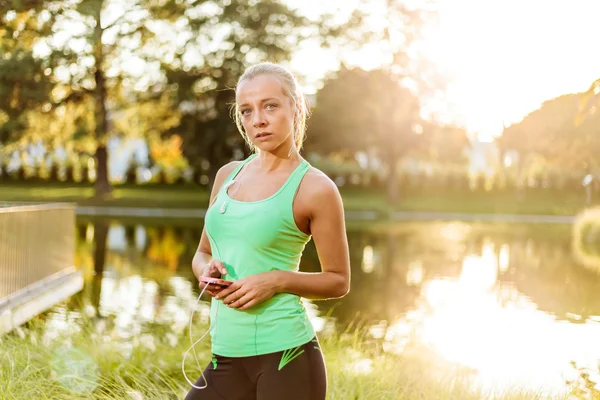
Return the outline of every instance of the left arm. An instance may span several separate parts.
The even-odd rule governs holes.
[[[346,235],[343,206],[341,197],[337,188],[333,182],[327,179],[327,185],[312,196],[311,203],[312,214],[310,221],[310,228],[316,248],[322,271],[318,273],[308,273],[289,271],[274,271],[276,286],[276,292],[283,292],[295,294],[302,297],[316,300],[343,297],[348,293],[350,285],[350,265],[348,244]]]
[[[310,192],[306,198],[308,213],[310,217],[310,231],[315,243],[322,271],[318,273],[309,273],[290,271],[273,271],[250,276],[235,282],[215,296],[230,307],[245,310],[270,298],[277,293],[285,292],[312,299],[325,299],[342,297],[348,293],[350,285],[350,265],[348,244],[346,235],[343,206],[341,197],[337,188],[331,180],[324,175],[315,179],[315,185],[310,184]]]

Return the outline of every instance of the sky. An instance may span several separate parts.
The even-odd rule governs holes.
[[[530,112],[540,107],[542,102],[564,94],[585,91],[600,75],[600,36],[598,29],[600,18],[600,0],[438,0],[439,8],[438,17],[423,32],[424,38],[419,45],[421,54],[425,55],[445,78],[447,85],[443,110],[451,120],[464,126],[473,134],[486,141],[501,133],[503,124],[517,123]],[[299,50],[292,63],[293,68],[316,77],[321,76],[323,70],[335,68],[334,55],[323,49],[308,48]],[[365,68],[375,68],[381,60],[380,44],[372,43],[361,52],[350,55],[350,59],[356,64]],[[294,6],[311,16],[328,3],[332,9],[336,1],[323,3],[318,0],[287,0]],[[374,22],[382,17],[381,9],[382,0],[370,9]],[[359,4],[358,0],[343,0],[343,11]],[[372,0],[363,0],[363,5]]]
[[[426,109],[435,111],[438,117],[465,127],[473,135],[484,141],[490,141],[502,132],[503,126],[518,122],[529,113],[540,107],[543,102],[564,94],[585,91],[600,74],[600,35],[597,27],[600,20],[600,0],[427,0],[437,5],[437,17],[422,30],[422,39],[418,44],[417,52],[429,62],[446,83],[443,99],[423,104]],[[299,75],[307,93],[314,94],[326,73],[339,67],[338,57],[343,57],[349,65],[355,65],[368,69],[375,68],[385,62],[385,50],[383,42],[374,42],[364,45],[359,51],[349,52],[334,48],[320,48],[309,41],[298,46],[289,66]],[[365,25],[376,29],[388,22],[384,6],[386,1],[400,1],[418,4],[422,0],[283,0],[309,17],[317,17],[323,13],[330,12],[341,22],[355,9],[361,7],[368,15]],[[126,61],[133,71],[141,71],[139,61],[129,56]],[[68,35],[61,39],[57,33],[55,41],[68,40]],[[76,27],[69,27],[71,34]]]

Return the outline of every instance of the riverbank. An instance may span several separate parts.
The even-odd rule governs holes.
[[[391,222],[414,221],[453,221],[476,222],[523,223],[570,224],[575,221],[575,216],[520,214],[491,214],[462,213],[418,212],[374,211],[346,210],[345,217],[348,222],[366,222],[387,221]],[[76,211],[78,216],[94,218],[101,218],[108,217],[120,220],[127,219],[133,219],[137,220],[146,218],[167,220],[198,219],[204,218],[206,209],[172,209],[137,207],[115,207],[77,206]]]
[[[181,359],[189,344],[186,326],[151,324],[129,338],[121,337],[109,319],[96,317],[94,322],[81,323],[81,316],[67,315],[46,325],[38,320],[12,334],[0,337],[0,357],[3,361],[0,365],[0,390],[7,399],[55,398],[60,399],[182,399],[188,388],[181,372]],[[321,341],[328,368],[328,400],[356,399],[373,400],[452,399],[471,400],[489,398],[489,394],[467,388],[473,372],[439,360],[428,359],[423,348],[418,358],[415,354],[420,349],[408,349],[403,356],[384,352],[380,343],[357,332],[335,336],[322,335]],[[494,395],[495,400],[550,399],[554,398],[545,394],[508,389],[506,393]],[[196,348],[203,367],[210,358],[207,340]],[[185,368],[193,380],[200,372],[191,352]],[[200,322],[194,327],[194,332],[203,332],[207,326]],[[568,399],[566,394],[555,399]]]
[[[421,190],[404,191],[396,204],[388,204],[385,193],[380,190],[367,188],[340,188],[341,193],[346,211],[367,211],[381,214],[400,213],[504,214],[566,216],[573,216],[586,207],[584,194],[570,190],[531,189],[524,198],[519,199],[512,190],[497,191]],[[101,199],[94,197],[94,187],[90,185],[40,183],[35,185],[16,182],[0,182],[0,201],[31,202],[74,202],[84,207],[158,209],[204,210],[208,204],[209,194],[205,188],[192,185],[157,185],[139,186],[127,185],[115,186],[113,193],[109,198]]]

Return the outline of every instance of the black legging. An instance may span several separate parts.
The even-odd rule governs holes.
[[[325,364],[319,344],[316,338],[306,344],[285,351],[255,356],[234,358],[215,355],[204,371],[208,386],[203,390],[191,388],[184,400],[324,400],[326,396],[326,390],[327,382]],[[205,382],[201,376],[195,384],[197,386],[204,386]]]

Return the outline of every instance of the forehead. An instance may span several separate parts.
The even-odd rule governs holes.
[[[271,74],[263,74],[250,79],[246,79],[239,83],[236,92],[236,101],[239,105],[249,101],[254,101],[272,97],[281,98],[286,96],[282,82],[275,76]]]

